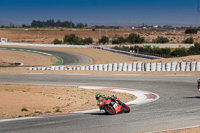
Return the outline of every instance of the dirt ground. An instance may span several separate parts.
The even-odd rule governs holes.
[[[124,93],[120,93],[102,90],[93,90],[83,89],[75,87],[66,87],[48,86],[44,86],[22,85],[0,85],[0,102],[1,100],[0,109],[0,119],[10,118],[14,118],[27,116],[50,115],[60,113],[66,113],[85,110],[96,109],[98,108],[96,98],[95,100],[95,95],[98,93],[110,95],[115,95],[124,102],[127,102],[131,100],[134,100],[136,97],[130,94]]]
[[[13,65],[13,61],[15,61],[20,62],[24,64],[24,66],[47,66],[52,65],[56,63],[56,60],[49,56],[46,56],[32,53],[16,51],[6,50],[0,50],[0,66],[11,66]]]
[[[96,31],[92,31],[92,29],[76,29],[76,31],[72,31],[72,29],[70,29],[64,28],[64,30],[65,31],[59,31],[63,28],[28,28],[30,29],[26,30],[23,28],[0,28],[0,36],[3,38],[8,38],[8,41],[11,42],[33,43],[40,43],[47,44],[52,43],[55,38],[59,38],[57,39],[62,40],[66,34],[76,34],[79,38],[92,37],[95,45],[98,41],[99,37],[99,29],[96,29]],[[143,37],[145,37],[145,42],[152,42],[152,40],[157,38],[158,36],[162,36],[168,38],[170,42],[168,43],[181,43],[186,39],[192,36],[194,38],[195,42],[200,42],[200,33],[196,34],[190,35],[185,34],[185,29],[178,29],[180,30],[172,29],[135,29],[133,30],[128,27],[124,28],[116,29],[101,29],[100,33],[102,37],[103,36],[106,36],[110,38],[111,41],[113,39],[111,38],[120,37],[118,36],[127,37],[131,33],[135,33],[139,34]]]

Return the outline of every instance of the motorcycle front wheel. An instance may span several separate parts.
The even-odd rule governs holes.
[[[130,108],[125,104],[123,102],[122,107],[124,111],[124,113],[129,113],[130,112]]]
[[[110,105],[105,105],[104,109],[106,113],[111,115],[115,115],[116,113],[115,109]]]

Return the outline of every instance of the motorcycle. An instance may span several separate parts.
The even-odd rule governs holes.
[[[108,114],[113,115],[120,113],[129,113],[130,111],[130,109],[125,103],[121,102],[116,96],[114,97],[107,98],[101,97],[103,98],[99,100],[97,105],[99,106],[100,111],[103,110]]]
[[[197,81],[198,85],[197,87],[200,92],[200,79]]]

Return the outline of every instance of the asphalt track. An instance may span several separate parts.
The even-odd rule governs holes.
[[[50,54],[60,57],[63,61],[62,65],[87,65],[92,63],[92,59],[86,56],[70,52],[64,52],[52,50],[41,49],[33,48],[27,48],[11,47],[2,47],[0,48],[15,49],[22,49],[36,51],[44,52]]]
[[[119,133],[126,132],[134,133],[141,132],[149,132],[194,126],[200,126],[200,94],[197,89],[197,84],[196,82],[199,77],[195,76],[169,76],[163,76],[127,75],[112,75],[108,76],[98,75],[56,75],[30,74],[10,75],[0,74],[0,84],[31,84],[54,85],[98,86],[119,87],[136,89],[153,92],[160,96],[159,100],[146,104],[131,107],[131,112],[127,114],[121,114],[113,116],[106,115],[102,112],[97,112],[85,114],[68,114],[24,120],[9,121],[5,122],[0,122],[0,133],[78,133],[111,132]],[[95,100],[94,96],[90,97]]]

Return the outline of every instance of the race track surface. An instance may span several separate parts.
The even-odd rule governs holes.
[[[64,52],[52,50],[41,49],[31,48],[26,48],[10,47],[2,47],[0,48],[15,49],[22,49],[36,51],[43,52],[54,55],[60,57],[63,61],[62,65],[87,65],[92,63],[92,59],[86,56],[70,52]]]
[[[199,77],[195,76],[154,76],[132,75],[112,75],[108,76],[92,75],[54,75],[32,74],[10,75],[6,75],[0,74],[0,84],[30,84],[53,85],[63,85],[98,86],[119,87],[136,89],[153,92],[159,95],[160,97],[157,101],[150,103],[131,107],[131,112],[127,114],[121,114],[112,116],[106,115],[102,112],[97,112],[85,114],[69,114],[23,120],[0,122],[0,133],[74,133],[114,132],[117,133],[128,132],[132,133],[149,132],[156,131],[200,125],[200,117],[199,113],[200,109],[200,94],[197,89],[197,84],[196,82]],[[94,95],[90,98],[95,100]]]

